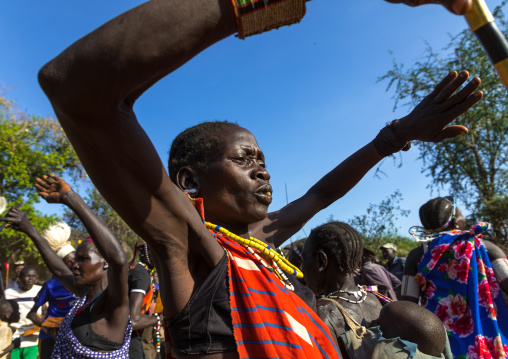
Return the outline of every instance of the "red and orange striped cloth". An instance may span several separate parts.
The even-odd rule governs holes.
[[[240,358],[340,358],[338,351],[327,327],[312,309],[308,307],[300,297],[288,290],[275,274],[265,267],[250,253],[242,246],[219,233],[211,231],[228,254],[229,272],[230,306],[237,349]]]
[[[246,248],[221,234],[210,229],[210,231],[228,254],[228,265],[230,300],[230,306],[235,339],[239,358],[264,359],[280,358],[287,359],[324,358],[342,358],[335,344],[326,325],[317,315],[298,295],[287,289],[275,274],[261,264]],[[190,199],[204,221],[204,209],[202,199]],[[172,357],[167,353],[168,358]]]

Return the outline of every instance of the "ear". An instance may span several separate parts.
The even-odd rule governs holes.
[[[189,167],[182,167],[178,172],[176,178],[177,182],[177,186],[183,191],[187,193],[192,197],[197,197],[200,189],[199,182],[199,177],[196,171]]]
[[[325,271],[328,265],[328,259],[326,253],[325,254],[322,250],[318,250],[317,255],[318,263],[318,267],[320,272]]]

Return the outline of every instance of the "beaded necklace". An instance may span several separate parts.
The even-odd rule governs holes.
[[[356,291],[344,290],[338,290],[334,292],[330,293],[326,296],[327,298],[336,299],[340,299],[350,303],[357,304],[361,303],[366,300],[367,296],[367,293],[365,289],[361,288],[360,289]],[[356,298],[356,301],[354,301],[334,294],[341,294],[339,293],[343,293],[347,294],[352,295]]]
[[[80,315],[83,311],[95,301],[103,292],[100,292],[100,293],[84,304],[76,311],[76,315]]]
[[[294,287],[284,272],[295,276],[298,278],[303,278],[303,274],[297,267],[292,264],[285,258],[265,243],[253,237],[246,239],[235,234],[220,226],[215,225],[209,222],[205,222],[207,228],[220,233],[246,248],[261,264],[276,275],[287,288],[293,291]],[[272,264],[271,266],[258,254],[263,254],[271,259]]]
[[[156,351],[160,356],[160,344],[161,346],[160,339],[160,330],[161,324],[160,315],[156,313],[154,314],[157,320],[157,324],[153,326],[155,327],[154,328],[156,336]]]

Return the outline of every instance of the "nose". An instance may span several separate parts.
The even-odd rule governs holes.
[[[267,181],[271,178],[271,177],[267,169],[259,164],[257,164],[255,169],[253,171],[253,177]]]
[[[74,270],[74,269],[78,269],[79,267],[76,260],[74,260],[71,265],[71,269]]]

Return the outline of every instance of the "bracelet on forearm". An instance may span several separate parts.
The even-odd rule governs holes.
[[[411,146],[411,141],[403,142],[397,134],[394,128],[394,124],[396,124],[399,120],[394,120],[382,129],[380,131],[373,141],[375,147],[379,154],[384,157],[389,156],[401,150],[404,151],[408,151]]]
[[[234,6],[238,29],[238,36],[240,39],[274,29],[276,29],[282,26],[297,23],[302,19],[305,14],[305,0],[231,0]]]

